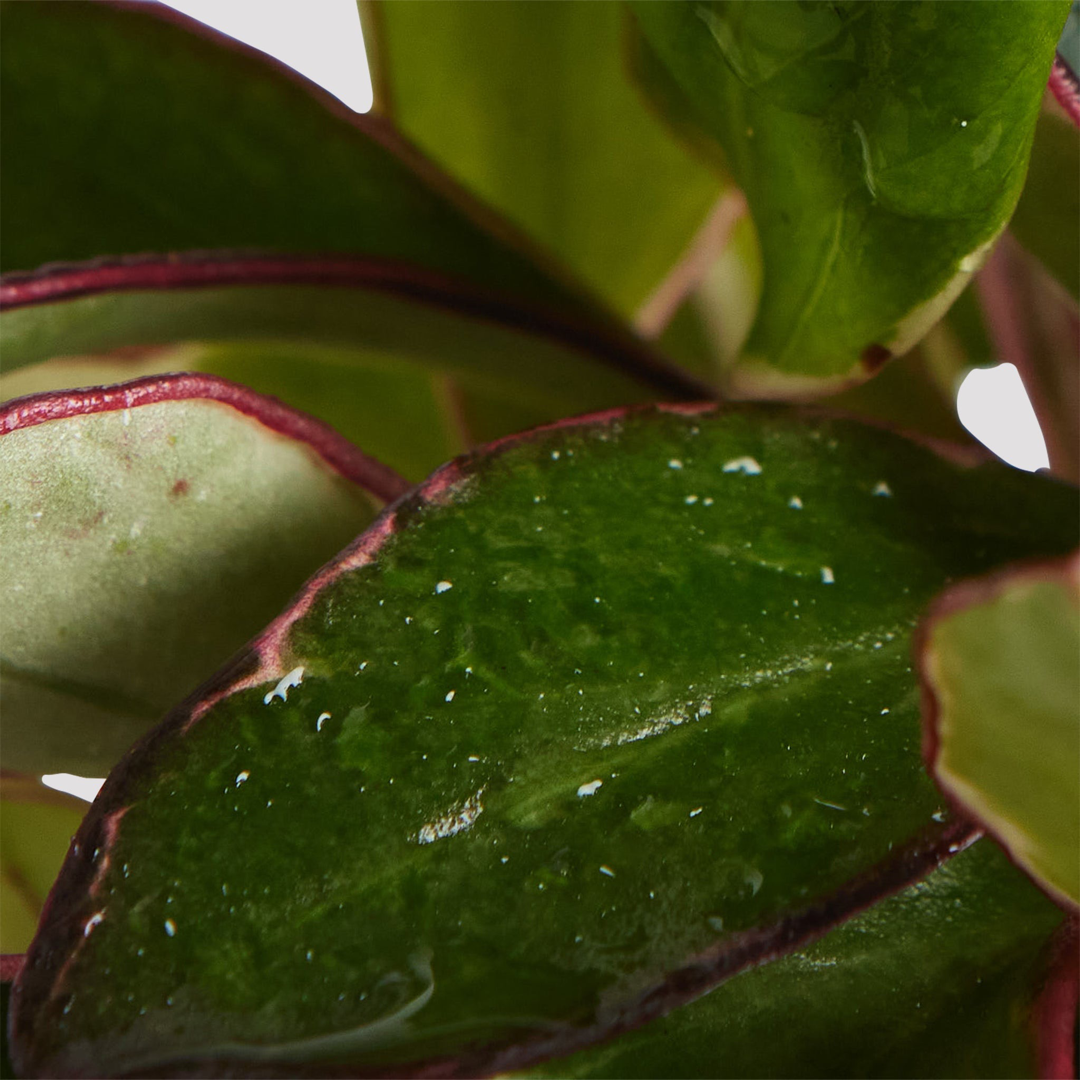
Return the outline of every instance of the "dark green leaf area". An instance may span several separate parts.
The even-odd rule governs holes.
[[[148,11],[91,3],[48,8],[32,4],[6,3],[2,46],[4,270],[30,270],[44,263],[134,252],[257,247],[288,251],[341,252],[400,260],[515,294],[567,300],[567,294],[522,256],[483,230],[421,171],[385,127],[328,105],[329,98],[300,85],[251,54],[232,50]]]
[[[252,1054],[269,1061],[413,1059],[600,1021],[706,946],[788,914],[887,859],[891,849],[931,823],[941,804],[920,763],[917,687],[909,666],[909,633],[921,609],[948,577],[1074,542],[1076,491],[999,465],[966,471],[905,440],[857,424],[752,409],[689,416],[653,411],[537,433],[458,464],[402,508],[374,559],[329,583],[287,635],[279,671],[297,684],[275,696],[276,678],[221,700],[182,735],[177,719],[103,803],[127,807],[92,893],[65,914],[77,951],[56,997],[27,1009],[37,1068],[73,1068],[80,1041],[99,1069],[136,1071],[160,1060]],[[43,945],[34,980],[68,957]]]
[[[1027,249],[1037,256],[1075,298],[1080,297],[1080,133],[1070,120],[1045,112],[1038,119],[1026,183],[1009,228]]]
[[[842,925],[818,943],[731,980],[706,997],[608,1045],[541,1066],[534,1075],[571,1077],[932,1076],[973,1077],[1038,1076],[1032,1037],[1031,1006],[1044,978],[1047,940],[1062,914],[1018,873],[991,841],[984,840],[908,889]]]
[[[648,41],[687,97],[681,109],[721,146],[735,178],[746,193],[762,246],[765,279],[761,305],[735,382],[745,391],[771,387],[780,376],[833,377],[854,371],[863,351],[874,343],[902,353],[940,316],[978,264],[983,248],[1003,228],[1021,191],[1039,102],[1068,3],[923,3],[916,10],[906,3],[715,3],[705,4],[636,4],[634,11]]]
[[[12,982],[0,982],[0,1078],[13,1078],[17,1075],[10,1060],[7,1029],[7,1019],[12,987]]]

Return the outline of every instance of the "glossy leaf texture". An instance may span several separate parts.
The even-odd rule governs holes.
[[[238,660],[171,717],[112,773],[82,829],[15,991],[14,1059],[24,1073],[396,1071],[478,1075],[561,1055],[661,1014],[743,968],[790,949],[929,870],[972,835],[964,822],[948,822],[920,757],[918,688],[909,664],[910,632],[922,608],[947,580],[1026,555],[1063,553],[1076,543],[1076,489],[997,465],[961,466],[900,437],[850,421],[762,408],[703,407],[622,412],[568,422],[502,442],[441,469],[323,571]]]
[[[1044,109],[1038,120],[1026,183],[1010,224],[1010,230],[1029,252],[1037,256],[1071,295],[1074,301],[1080,300],[1080,132],[1072,122]]]
[[[1080,555],[1064,561],[1004,572],[994,577],[960,583],[939,598],[921,633],[919,660],[926,701],[928,766],[944,792],[968,814],[983,822],[1021,867],[1061,901],[1080,905]]]
[[[529,1075],[556,1077],[866,1077],[871,1076],[1036,1077],[1047,1054],[1039,1032],[1040,993],[1054,958],[1046,945],[1062,914],[1008,862],[989,840],[982,840],[912,886],[851,919],[814,944],[730,980],[705,997],[611,1043],[536,1068]]]
[[[0,954],[23,953],[33,937],[45,898],[67,853],[69,845],[85,814],[88,804],[71,796],[46,788],[36,778],[5,773],[0,778]]]
[[[375,107],[462,184],[541,243],[622,314],[630,317],[684,252],[721,191],[720,178],[675,140],[629,79],[625,9],[613,0],[553,5],[532,0],[510,4],[480,4],[453,0],[435,6],[378,2],[361,5],[367,49],[376,53]]]
[[[761,244],[764,273],[761,303],[745,348],[725,377],[730,393],[755,397],[818,393],[866,378],[886,357],[906,351],[948,308],[1009,218],[1020,194],[1037,113],[1068,3],[924,3],[916,19],[907,3],[716,3],[704,4],[636,4],[632,8],[646,39],[682,93],[681,120],[693,122],[720,146],[736,181],[745,190]],[[674,106],[667,87],[660,93],[670,111]]]
[[[312,572],[371,522],[380,506],[406,488],[405,482],[318,422],[234,384],[204,376],[173,376],[103,390],[73,391],[16,400],[0,409],[0,540],[4,553],[0,582],[3,639],[3,767],[29,773],[67,772],[103,776],[134,740],[260,629]]]
[[[393,260],[449,275],[504,294],[542,298],[570,310],[583,310],[582,302],[523,253],[498,221],[467,198],[382,122],[355,114],[312,84],[262,55],[158,5],[98,3],[58,6],[6,2],[0,58],[0,119],[3,131],[3,269],[29,271],[43,264],[121,254],[227,248],[350,254]]]
[[[626,330],[603,328],[526,303],[508,302],[432,274],[419,274],[383,263],[324,258],[234,258],[204,255],[182,259],[141,259],[7,276],[0,285],[0,340],[6,373],[0,380],[2,396],[122,380],[160,371],[197,370],[232,378],[329,421],[348,438],[417,480],[465,448],[571,413],[646,400],[707,396],[709,387],[670,366]],[[123,356],[72,364],[67,360],[40,371],[14,369],[41,361],[121,350]],[[152,351],[179,342],[198,342],[196,349]]]

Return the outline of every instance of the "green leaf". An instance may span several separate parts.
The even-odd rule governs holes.
[[[969,470],[904,439],[854,423],[767,409],[696,408],[611,413],[523,435],[444,467],[331,564],[202,696],[181,708],[109,778],[59,879],[67,902],[53,907],[29,954],[13,1024],[17,1065],[36,1072],[362,1068],[427,1067],[471,1075],[501,1071],[583,1046],[697,995],[725,976],[783,951],[924,873],[970,835],[967,824],[936,823],[941,802],[920,761],[917,686],[909,665],[910,631],[924,605],[948,579],[1033,553],[1060,553],[1074,546],[1080,505],[1075,489],[993,463]]]
[[[1046,941],[1062,916],[988,841],[982,841],[914,885],[843,924],[818,942],[765,966],[741,974],[703,998],[609,1044],[539,1067],[528,1075],[568,1077],[699,1077],[1038,1076],[1038,1052],[1031,1020],[1046,972]]]
[[[0,545],[4,552],[0,583],[3,630],[3,768],[102,776],[133,741],[263,625],[315,569],[373,520],[377,505],[402,491],[405,482],[355,449],[322,424],[238,386],[201,375],[154,379],[109,390],[61,393],[11,402],[0,411]]]
[[[577,311],[583,306],[507,239],[499,222],[478,223],[481,212],[384,124],[352,112],[311,84],[258,53],[155,5],[72,4],[58,7],[6,2],[0,60],[3,144],[3,269],[30,270],[45,263],[88,259],[110,254],[228,248],[347,253],[401,261],[520,297],[533,295]]]
[[[1010,224],[1011,231],[1029,251],[1038,257],[1075,299],[1080,299],[1080,132],[1072,122],[1051,113],[1043,112],[1038,119],[1026,183]]]
[[[1019,197],[1041,96],[1068,3],[923,3],[916,19],[910,4],[893,2],[636,4],[632,7],[646,38],[678,84],[688,116],[722,147],[733,175],[747,196],[761,243],[765,280],[759,311],[743,353],[726,375],[731,392],[746,396],[772,396],[826,390],[867,377],[887,355],[903,353],[936,321],[963,287],[1006,222]]]
[[[623,7],[611,0],[553,5],[532,0],[510,4],[480,4],[457,0],[433,5],[390,3],[361,6],[368,48],[377,52],[376,106],[392,117],[396,125],[447,171],[553,253],[620,312],[631,316],[681,255],[720,193],[720,179],[676,142],[627,79],[628,46]]]
[[[389,265],[322,258],[223,258],[206,255],[182,260],[134,260],[6,278],[0,289],[0,342],[6,373],[0,381],[3,396],[122,380],[160,371],[201,370],[236,380],[314,414],[403,473],[417,480],[466,447],[569,414],[662,397],[707,397],[708,386],[668,366],[627,331],[593,326],[526,303],[503,302],[475,289]],[[12,370],[41,360],[122,350],[126,355],[22,372]],[[149,347],[195,341],[214,344],[144,356]]]
[[[922,632],[920,664],[927,700],[928,764],[941,789],[965,811],[980,820],[1016,861],[1055,897],[1080,904],[1080,555],[1058,562],[958,584],[938,601]]]
[[[0,791],[0,954],[24,953],[32,938],[46,897],[87,809],[87,803],[45,787],[32,777],[18,777],[5,773]],[[8,720],[5,716],[5,739]]]

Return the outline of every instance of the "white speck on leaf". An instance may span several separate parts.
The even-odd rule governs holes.
[[[104,914],[101,910],[91,916],[84,925],[84,937],[88,937],[93,930],[104,920]]]
[[[450,690],[445,696],[444,700],[448,703],[453,701],[457,690]]]
[[[303,666],[298,666],[283,677],[273,689],[264,696],[264,704],[269,705],[275,697],[280,697],[282,701],[286,701],[288,690],[300,685],[305,670]]]
[[[615,872],[611,868],[605,864],[599,865],[599,872],[604,875],[612,878],[615,876]]]
[[[724,473],[732,473],[741,472],[746,475],[759,475],[762,471],[762,467],[752,456],[744,456],[727,461],[723,466]]]
[[[594,780],[580,785],[577,789],[577,797],[585,797],[594,795],[598,789],[602,786],[603,782],[599,779]]]
[[[328,712],[322,712],[317,719],[317,731],[321,731],[325,721],[331,718],[331,714]]]
[[[832,568],[824,565],[821,569],[821,580],[823,584],[831,584],[835,583],[835,577]]]
[[[247,781],[250,776],[250,771],[245,769],[238,773],[235,779],[235,786],[238,787],[246,781]]]
[[[171,918],[165,920],[164,927],[166,934],[170,937],[174,937],[177,931],[176,923]]]
[[[891,497],[892,492],[887,482],[881,480],[874,486],[872,493],[875,496]]]
[[[797,496],[793,496],[789,499],[788,504],[789,508],[798,509],[802,510],[803,506],[802,499]]]
[[[681,470],[683,467],[683,463],[681,460],[673,458],[668,461],[668,468],[675,470]]]
[[[435,585],[434,592],[437,594],[441,594],[451,589],[454,585],[448,580],[441,580]]]
[[[688,505],[692,505],[698,502],[698,497],[696,494],[692,494],[685,497],[684,502]]]

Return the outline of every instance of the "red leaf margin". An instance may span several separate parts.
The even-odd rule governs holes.
[[[422,267],[388,259],[331,254],[296,254],[254,251],[213,250],[108,257],[72,264],[50,264],[30,272],[13,272],[0,276],[0,312],[116,292],[257,286],[322,286],[367,289],[405,298],[538,336],[586,353],[607,366],[642,381],[659,392],[686,399],[716,396],[712,386],[666,361],[651,346],[611,318],[596,319],[560,312],[549,306],[508,297]]]
[[[363,452],[320,419],[292,408],[274,397],[259,394],[242,385],[214,375],[183,373],[151,376],[112,386],[48,392],[11,400],[0,406],[0,436],[55,420],[104,412],[115,412],[157,403],[202,400],[217,402],[230,407],[283,436],[308,445],[330,468],[387,504],[409,489],[409,482],[387,466]]]
[[[923,725],[922,752],[927,771],[953,810],[958,814],[978,823],[980,828],[994,838],[1017,867],[1055,903],[1072,917],[1080,913],[1077,906],[1036,879],[1014,859],[1007,843],[998,836],[992,825],[982,820],[949,786],[939,774],[941,707],[931,666],[933,652],[932,635],[938,622],[976,605],[997,599],[1009,586],[1019,582],[1042,581],[1080,585],[1080,550],[1062,558],[1036,560],[1011,564],[981,576],[965,579],[951,586],[938,595],[928,608],[913,636],[913,652],[920,688]]]

